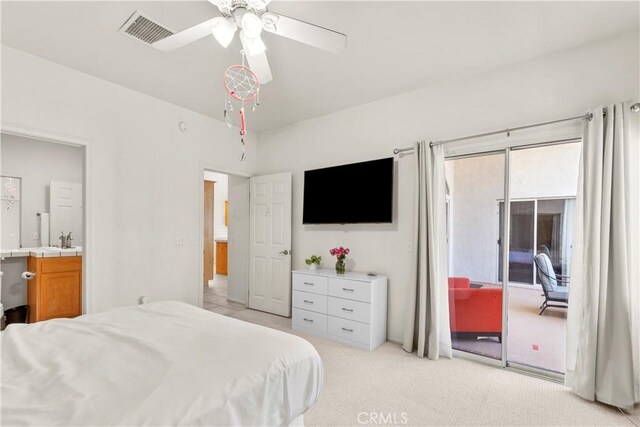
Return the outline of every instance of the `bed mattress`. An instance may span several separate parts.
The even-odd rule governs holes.
[[[316,402],[322,386],[323,372],[321,359],[311,344],[296,336],[213,313],[180,302],[160,302],[141,306],[121,308],[71,319],[58,319],[27,325],[11,325],[2,334],[1,425],[288,425]]]

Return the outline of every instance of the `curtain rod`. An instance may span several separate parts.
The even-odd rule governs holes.
[[[532,124],[512,128],[508,128],[496,131],[489,132],[471,135],[447,140],[436,141],[430,142],[430,146],[442,145],[444,144],[489,136],[506,133],[508,137],[510,132],[558,123],[569,121],[586,119],[591,120],[594,114],[590,113],[584,115]],[[406,147],[400,149],[396,148],[392,151],[395,155],[403,152],[413,151],[414,147]],[[640,103],[636,103],[630,106],[631,112],[640,112]]]

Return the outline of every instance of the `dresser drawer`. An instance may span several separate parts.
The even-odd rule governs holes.
[[[325,314],[327,313],[327,296],[323,295],[300,291],[294,290],[293,295],[293,307]]]
[[[327,315],[297,308],[294,307],[292,311],[292,323],[296,326],[302,328],[325,333],[327,332]]]
[[[370,303],[371,301],[371,287],[370,283],[345,279],[329,278],[328,295],[340,298],[343,298]]]
[[[371,308],[370,304],[362,302],[333,297],[328,297],[328,314],[334,316],[365,323],[370,323]]]
[[[327,295],[327,287],[328,279],[325,277],[303,274],[297,274],[297,273],[293,275],[293,289],[306,292],[310,292],[318,294]]]
[[[365,344],[369,344],[370,338],[370,325],[350,320],[343,319],[332,316],[328,316],[328,331],[329,335],[335,336],[343,338]]]

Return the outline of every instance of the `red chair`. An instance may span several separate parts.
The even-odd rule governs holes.
[[[450,277],[449,282],[449,299],[450,327],[453,336],[496,336],[501,343],[502,321],[502,288],[470,288],[470,279],[463,277]]]

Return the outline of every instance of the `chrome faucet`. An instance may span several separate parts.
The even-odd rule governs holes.
[[[61,249],[64,249],[71,248],[71,241],[73,240],[72,233],[70,232],[65,236],[64,232],[61,232],[61,237],[60,235],[59,239],[61,242]]]
[[[63,249],[66,248],[67,244],[67,239],[64,233],[65,232],[61,232],[61,236],[59,238],[60,242],[61,240],[61,245],[59,246]]]

